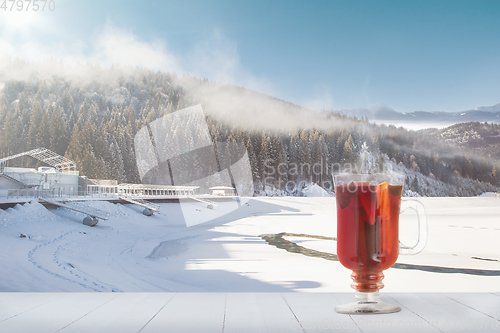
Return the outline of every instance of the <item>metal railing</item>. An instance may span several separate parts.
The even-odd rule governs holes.
[[[65,197],[65,196],[61,190],[51,189],[33,189],[30,188],[26,189],[12,189],[6,190],[7,194],[7,199],[10,198],[44,198],[44,197],[48,198]]]

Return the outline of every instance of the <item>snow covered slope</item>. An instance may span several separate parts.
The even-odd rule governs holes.
[[[350,272],[337,261],[287,251],[267,243],[260,235],[287,233],[295,236],[282,236],[285,240],[320,253],[335,254],[336,218],[335,197],[300,198],[296,197],[250,198],[238,209],[226,214],[223,206],[235,203],[219,203],[213,214],[219,210],[220,216],[202,224],[187,228],[181,215],[186,212],[201,219],[209,211],[203,203],[190,203],[181,209],[179,204],[161,204],[162,215],[146,217],[139,206],[92,202],[95,207],[110,212],[110,219],[92,228],[81,224],[83,215],[64,209],[48,210],[36,202],[0,212],[0,291],[219,291],[285,292],[289,291],[314,292],[350,291]],[[420,198],[426,207],[429,218],[429,241],[426,250],[417,256],[399,256],[398,263],[407,265],[385,271],[385,291],[500,291],[500,249],[497,245],[500,234],[500,197],[482,197],[478,198]],[[414,220],[409,216],[401,221],[401,238],[406,244],[414,241]]]

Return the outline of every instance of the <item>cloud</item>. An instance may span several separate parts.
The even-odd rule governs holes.
[[[240,59],[237,48],[237,43],[229,40],[222,34],[220,30],[216,29],[210,37],[206,40],[199,42],[190,53],[188,57],[188,62],[190,65],[192,74],[200,78],[206,77],[212,81],[225,82],[230,82],[241,72]]]
[[[97,63],[108,67],[114,64],[129,65],[167,71],[173,71],[180,70],[176,56],[167,50],[165,41],[157,39],[149,42],[142,40],[130,31],[119,29],[108,23],[101,30],[91,42],[87,43],[81,40],[63,41],[53,41],[41,44],[37,39],[27,36],[19,37],[12,33],[5,33],[0,41],[0,55],[20,58],[27,61],[36,61],[51,58],[62,61],[66,64],[72,65],[78,62],[87,63]]]
[[[206,78],[211,81],[234,84],[269,94],[273,94],[275,89],[268,79],[261,77],[257,77],[244,69],[241,62],[237,43],[227,38],[219,29],[215,29],[209,38],[196,44],[193,49],[188,55],[184,64],[184,68],[192,75],[199,78]]]
[[[4,40],[0,40],[0,56],[11,55],[15,53],[15,49],[8,41]]]
[[[196,44],[185,54],[176,53],[169,49],[166,41],[158,38],[149,40],[140,37],[129,30],[118,28],[110,21],[98,31],[90,42],[68,38],[64,41],[53,41],[42,43],[28,33],[19,38],[18,34],[8,33],[3,33],[0,39],[0,56],[8,56],[12,58],[18,58],[31,62],[42,62],[51,58],[62,62],[66,67],[75,65],[79,63],[96,63],[107,68],[113,65],[126,65],[181,74],[186,73],[199,78],[206,78],[213,81],[242,86],[262,92],[273,93],[274,90],[269,80],[254,76],[243,68],[238,51],[237,43],[227,38],[218,28],[205,40],[201,40]],[[53,29],[46,26],[45,29]]]
[[[312,98],[304,100],[301,103],[303,106],[312,110],[329,110],[333,109],[334,103],[334,97],[325,86],[322,90],[318,90]]]
[[[91,58],[93,62],[97,62],[105,66],[109,66],[113,64],[129,65],[142,67],[150,69],[161,70],[173,72],[176,71],[182,71],[179,64],[178,57],[168,50],[165,41],[158,39],[149,42],[142,40],[131,32],[117,28],[108,24],[104,28],[98,35],[93,47],[95,51]]]

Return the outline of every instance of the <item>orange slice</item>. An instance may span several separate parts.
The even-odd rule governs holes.
[[[390,218],[390,203],[391,205],[390,194],[389,185],[386,181],[376,186],[377,204],[377,215],[382,222],[389,222]]]

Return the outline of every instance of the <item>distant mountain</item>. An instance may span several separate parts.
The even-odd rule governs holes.
[[[484,106],[476,108],[476,110],[480,111],[495,112],[500,112],[500,103],[495,105],[487,107]]]
[[[379,104],[368,108],[343,109],[334,110],[334,111],[346,116],[351,117],[355,117],[359,119],[363,118],[367,118],[371,120],[378,119],[392,119],[390,120],[398,119],[403,120],[406,116],[402,113],[395,110],[389,106],[385,104]]]
[[[362,117],[372,121],[394,123],[426,123],[439,125],[444,124],[447,126],[458,123],[469,122],[481,122],[500,123],[500,103],[496,105],[488,107],[479,107],[474,110],[470,110],[458,112],[428,111],[417,111],[406,113],[399,112],[387,105],[383,104],[368,108],[346,109],[335,110],[345,116],[360,118]]]
[[[433,111],[435,112],[417,111],[404,114],[402,113],[396,117],[377,117],[376,120],[402,120],[406,121],[429,122],[450,122],[454,123],[469,122],[491,122],[500,123],[500,112],[491,112],[475,110],[468,110],[470,111],[456,112],[451,112]],[[382,115],[386,116],[387,114]]]

